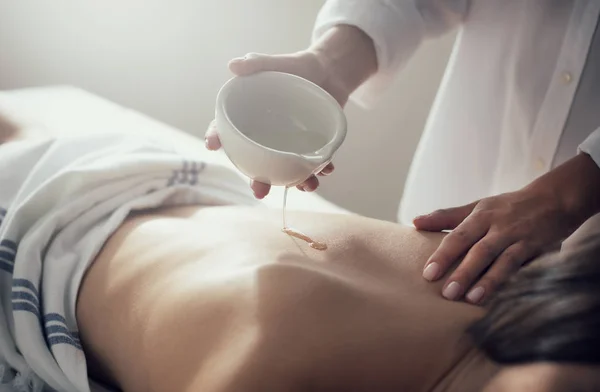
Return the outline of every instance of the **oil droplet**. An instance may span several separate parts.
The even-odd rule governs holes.
[[[286,219],[287,196],[289,188],[290,187],[286,187],[284,193],[282,215],[283,225],[282,232],[292,237],[297,238],[304,241],[308,243],[310,247],[316,250],[323,251],[328,249],[327,244],[314,240],[305,234],[299,231],[294,229],[287,226]]]
[[[314,240],[303,233],[296,230],[292,228],[288,228],[284,227],[282,231],[292,237],[300,239],[308,243],[311,248],[318,250],[323,251],[327,249],[327,244],[320,242]]]

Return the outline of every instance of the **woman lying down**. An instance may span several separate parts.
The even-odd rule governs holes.
[[[515,277],[486,309],[442,299],[439,286],[421,280],[422,266],[444,235],[420,233],[410,228],[362,217],[298,213],[287,216],[294,226],[327,243],[330,249],[321,253],[281,232],[281,212],[261,208],[247,190],[247,184],[230,170],[175,153],[168,144],[111,135],[68,139],[15,141],[0,146],[0,203],[4,215],[0,230],[0,263],[1,295],[0,346],[5,390],[89,391],[104,388],[129,391],[271,392],[320,391],[592,391],[600,389],[600,262],[600,237],[589,237],[574,248],[533,263]]]

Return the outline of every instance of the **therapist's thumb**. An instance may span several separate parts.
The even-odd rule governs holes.
[[[435,232],[445,230],[450,230],[454,229],[466,219],[477,204],[477,202],[464,206],[453,208],[437,210],[429,214],[416,217],[413,222],[417,230],[429,231],[433,231]]]
[[[293,56],[283,55],[279,55],[275,56],[256,53],[250,53],[243,57],[233,59],[228,63],[230,71],[237,75],[247,75],[265,71],[277,71],[281,72],[294,73],[295,64]]]

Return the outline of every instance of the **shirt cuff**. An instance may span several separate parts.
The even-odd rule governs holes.
[[[372,106],[395,78],[397,72],[418,47],[422,39],[424,27],[422,18],[413,1],[407,1],[403,0],[404,6],[389,4],[394,2],[379,0],[328,0],[318,14],[313,33],[313,42],[321,37],[326,31],[335,26],[342,24],[354,26],[360,29],[373,40],[377,57],[378,67],[378,72],[369,79],[353,93],[350,99],[364,107]]]
[[[600,167],[600,128],[596,130],[584,140],[585,141],[579,145],[578,152],[580,153],[582,152],[587,154],[593,159],[596,164]]]

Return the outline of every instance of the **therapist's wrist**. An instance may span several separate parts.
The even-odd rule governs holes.
[[[581,153],[573,158],[536,180],[526,188],[535,192],[539,192],[553,195],[559,204],[565,220],[564,224],[575,229],[592,216],[600,212],[600,169],[593,159],[587,153]]]
[[[349,95],[377,71],[377,60],[374,43],[370,37],[361,30],[353,26],[347,25],[338,25],[328,31],[310,47],[309,51],[313,53],[323,68],[325,77],[332,83]]]

